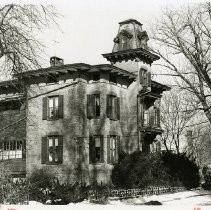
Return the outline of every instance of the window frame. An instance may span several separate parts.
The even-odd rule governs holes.
[[[64,117],[63,114],[64,116],[64,110],[63,106],[64,106],[63,102],[64,100],[64,96],[62,95],[53,95],[51,96],[43,97],[42,108],[43,106],[42,114],[42,118],[43,120],[52,121],[60,119]],[[51,99],[53,99],[53,110],[54,114],[56,111],[56,115],[52,117],[50,117],[50,109],[49,104]],[[58,98],[58,103],[56,107],[55,103],[55,99]]]
[[[0,144],[0,161],[10,160],[25,159],[26,145],[26,144],[25,140],[15,140],[13,141],[1,141]],[[21,144],[21,149],[18,149],[18,142],[20,147]],[[4,157],[8,156],[7,157],[7,158]],[[8,155],[5,155],[6,154]]]
[[[93,135],[89,137],[89,163],[92,164],[96,164],[103,163],[104,161],[104,139],[103,135]],[[100,156],[99,160],[96,160],[96,139],[99,138],[100,142],[100,149],[99,147]]]
[[[108,94],[107,97],[107,117],[111,120],[120,120],[120,98],[113,94]]]
[[[50,135],[42,137],[41,157],[41,164],[52,165],[58,165],[63,163],[63,136],[59,135]],[[53,148],[51,149],[53,152],[53,157],[52,161],[49,161],[50,148],[49,147],[49,139],[52,139],[53,144]],[[58,145],[56,149],[55,143],[55,139],[58,139]],[[55,161],[55,154],[57,154],[58,161]]]
[[[119,136],[117,135],[111,135],[107,136],[107,163],[112,164],[116,164],[118,162],[119,156],[120,140]],[[115,148],[112,147],[115,145]],[[114,139],[114,143],[113,141]]]
[[[55,96],[51,96],[47,97],[47,116],[48,120],[55,120],[59,119],[59,96],[57,95]],[[51,103],[49,103],[52,98],[53,100],[53,110],[54,114],[56,111],[56,115],[52,117],[50,117],[50,109],[49,104]],[[57,99],[57,101],[58,105],[56,107],[55,104],[55,99]]]
[[[101,114],[101,98],[100,93],[94,93],[92,94],[88,94],[87,97],[87,118],[90,119],[100,118]],[[97,105],[97,97],[99,101],[99,105]]]

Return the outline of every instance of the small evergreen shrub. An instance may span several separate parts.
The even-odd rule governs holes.
[[[110,190],[109,186],[106,186],[100,185],[96,183],[94,183],[91,187],[89,194],[89,198],[88,198],[91,203],[99,204],[103,204],[104,205],[108,203],[108,201]]]

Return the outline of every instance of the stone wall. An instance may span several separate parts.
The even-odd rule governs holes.
[[[60,84],[47,84],[31,85],[29,91],[29,98],[34,96],[37,94],[45,94],[28,101],[28,111],[27,116],[29,120],[27,122],[27,175],[38,168],[46,168],[54,174],[59,176],[63,181],[74,181],[80,178],[85,182],[89,183],[95,180],[99,182],[107,183],[110,182],[110,175],[113,167],[111,164],[107,164],[107,135],[116,135],[120,136],[121,148],[125,151],[131,153],[137,149],[137,118],[136,114],[137,92],[137,83],[135,82],[129,85],[126,81],[123,82],[121,77],[117,78],[117,84],[112,84],[107,81],[109,77],[108,73],[102,73],[100,81],[96,82],[91,82],[86,76],[82,76],[78,79],[75,80],[71,79],[64,81],[60,81]],[[50,134],[54,134],[63,135],[63,164],[51,165],[41,164],[41,138]],[[52,96],[55,95],[64,95],[64,117],[61,119],[50,121],[46,120],[42,120],[42,98],[45,96]],[[93,164],[89,164],[89,135],[104,135],[104,163]],[[106,117],[106,95],[112,92],[116,94],[120,99],[120,120],[113,121]],[[99,119],[87,119],[87,94],[92,94],[97,90],[100,94],[101,115]],[[83,161],[79,170],[78,171],[77,148],[77,142],[79,138],[83,149]],[[74,85],[60,89],[50,93],[47,92],[66,86],[66,85],[78,81],[78,83]]]

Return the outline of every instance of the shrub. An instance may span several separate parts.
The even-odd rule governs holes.
[[[58,180],[57,180],[54,185],[54,186],[49,195],[51,200],[51,204],[60,204],[65,205],[69,203],[74,203],[81,202],[86,199],[88,199],[88,195],[90,187],[85,185],[86,184],[81,184],[77,182],[73,184],[68,183],[64,183],[60,184]]]
[[[203,175],[205,183],[203,183],[202,187],[204,188],[202,189],[209,190],[211,189],[211,171],[210,167],[206,166],[204,166],[202,170]]]
[[[110,190],[109,186],[105,186],[99,185],[96,183],[94,183],[91,187],[89,195],[89,198],[88,198],[91,203],[99,204],[103,204],[104,205],[108,203],[109,194]]]
[[[0,203],[3,204],[22,204],[27,198],[27,187],[25,181],[17,182],[14,181],[11,172],[3,162],[1,165],[0,163]]]
[[[151,185],[163,184],[167,182],[168,182],[169,178],[166,168],[163,166],[161,158],[159,154],[146,154],[139,151],[137,151],[125,157],[120,163],[115,166],[112,172],[112,181],[115,186],[121,188],[140,188],[145,187]]]
[[[29,200],[34,200],[43,203],[50,199],[49,196],[50,193],[53,188],[54,184],[55,179],[56,181],[56,177],[54,176],[45,169],[37,169],[36,171],[35,169],[28,179],[29,196]]]
[[[167,152],[163,154],[154,153],[148,154],[137,151],[129,155],[125,155],[125,158],[120,161],[114,168],[112,172],[112,181],[115,186],[119,188],[141,188],[146,187],[152,185],[164,185],[183,186],[189,189],[199,186],[199,182],[200,178],[199,173],[199,169],[194,161],[189,159],[185,154],[175,154]]]
[[[172,180],[177,182],[182,183],[182,185],[188,189],[194,188],[199,186],[200,179],[199,170],[198,166],[196,165],[195,161],[188,158],[185,153],[176,154],[169,152],[167,152],[162,155],[162,160],[164,164],[165,167],[168,168],[168,172],[171,177]]]

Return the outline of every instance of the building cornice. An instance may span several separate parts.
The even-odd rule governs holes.
[[[148,50],[143,48],[139,48],[135,49],[123,50],[120,51],[104,54],[101,55],[109,61],[113,63],[120,62],[124,61],[133,60],[137,58],[139,58],[149,64],[150,64],[154,61],[158,60],[160,57],[152,53]]]

